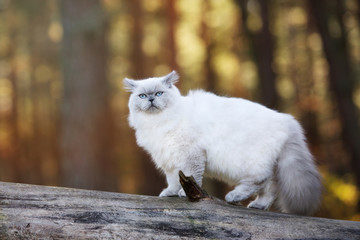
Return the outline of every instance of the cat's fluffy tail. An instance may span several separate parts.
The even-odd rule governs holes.
[[[291,119],[290,135],[281,152],[278,164],[277,172],[278,182],[278,205],[283,212],[305,215],[310,215],[316,210],[320,203],[322,189],[320,177],[311,154],[306,144],[302,129],[300,125],[296,120]]]

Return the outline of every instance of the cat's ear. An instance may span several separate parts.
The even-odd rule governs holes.
[[[132,80],[133,79],[124,78],[123,82],[124,88],[125,90],[129,92],[133,92],[134,90],[137,86],[137,85],[136,81]]]
[[[179,80],[179,76],[176,71],[172,71],[170,74],[166,75],[162,81],[162,83],[168,86],[169,88]]]

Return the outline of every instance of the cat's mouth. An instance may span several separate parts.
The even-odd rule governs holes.
[[[152,103],[151,104],[148,108],[147,111],[154,112],[160,110],[157,106]]]

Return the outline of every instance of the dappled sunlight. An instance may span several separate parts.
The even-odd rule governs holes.
[[[263,26],[263,24],[262,20],[260,16],[260,6],[258,2],[259,1],[250,0],[247,5],[248,15],[247,22],[247,26],[251,31],[256,32],[260,31]]]
[[[279,94],[282,98],[290,100],[294,95],[295,94],[295,90],[294,86],[293,81],[287,78],[283,78],[281,79],[277,79],[277,90]]]
[[[353,178],[351,175],[346,175],[341,178],[335,175],[328,173],[328,171],[322,171],[324,188],[324,195],[320,212],[327,212],[331,213],[332,218],[348,219],[360,221],[359,214],[353,215],[353,212],[356,212],[357,204],[359,200],[360,195]]]
[[[62,38],[63,34],[63,31],[61,23],[58,21],[52,21],[48,29],[48,35],[51,40],[56,43],[60,42]]]
[[[241,81],[246,88],[250,90],[254,90],[258,85],[258,79],[256,71],[256,67],[257,68],[254,62],[252,61],[245,61],[247,62],[242,62],[240,66],[241,68],[240,75],[241,73]]]
[[[344,182],[342,179],[331,179],[330,177],[329,182],[329,188],[331,192],[332,193],[343,202],[347,205],[352,206],[352,207],[356,206],[359,196],[359,194],[354,183],[354,181],[352,184]]]

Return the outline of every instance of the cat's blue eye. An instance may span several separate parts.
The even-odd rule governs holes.
[[[142,93],[143,94],[139,94],[139,98],[144,99],[148,96],[147,95]]]
[[[156,91],[155,96],[159,97],[164,93],[161,91],[158,92],[157,93]]]

